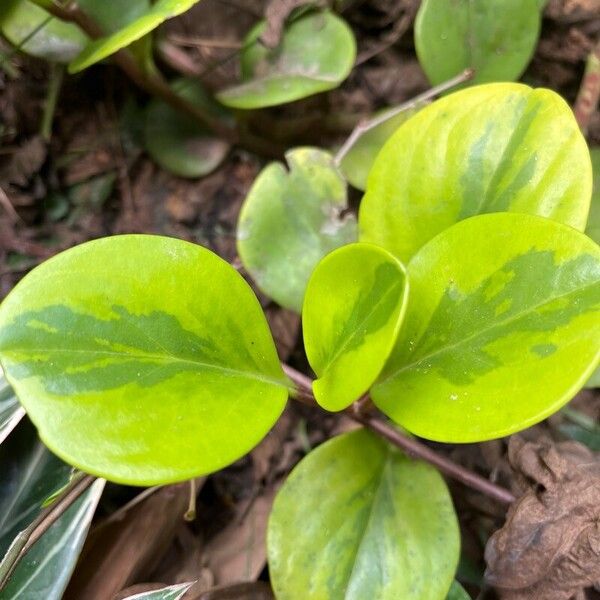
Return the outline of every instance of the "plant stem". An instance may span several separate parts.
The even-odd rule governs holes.
[[[78,472],[53,503],[42,510],[32,523],[18,534],[0,563],[0,592],[5,588],[11,575],[19,562],[39,539],[90,486],[97,478]]]
[[[589,55],[586,64],[586,68],[576,100],[573,110],[577,121],[584,136],[587,132],[591,116],[598,104],[600,97],[600,39]]]
[[[246,131],[239,131],[214,118],[200,107],[189,102],[175,93],[158,73],[146,73],[139,66],[135,60],[127,50],[119,50],[112,57],[114,61],[137,86],[148,93],[159,98],[174,108],[188,115],[231,144],[238,144],[248,150],[273,158],[278,158],[281,153],[279,148],[275,145]],[[97,39],[104,34],[95,22],[86,15],[75,3],[66,7],[53,2],[44,8],[53,15],[63,21],[74,23],[92,39]]]
[[[514,502],[516,498],[510,491],[495,484],[475,473],[457,464],[451,460],[439,454],[418,440],[404,434],[367,408],[370,398],[366,396],[345,411],[347,415],[387,440],[395,446],[401,449],[411,456],[425,461],[435,466],[444,474],[480,492],[501,503],[510,504]],[[312,392],[312,380],[307,376],[284,363],[283,367],[284,371],[291,381],[298,387],[304,398],[311,396],[313,401],[313,406],[317,405]]]
[[[57,102],[60,92],[64,73],[64,69],[62,65],[52,62],[51,67],[49,84],[40,129],[40,133],[42,137],[47,143],[51,140],[52,128]]]
[[[395,108],[390,110],[379,116],[367,121],[362,121],[358,123],[350,135],[335,156],[335,163],[338,167],[346,155],[355,144],[364,134],[380,125],[404,111],[414,108],[440,94],[451,89],[456,86],[469,80],[474,76],[474,70],[469,68],[453,78],[434,87]]]

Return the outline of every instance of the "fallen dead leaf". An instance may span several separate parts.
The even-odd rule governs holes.
[[[490,538],[486,548],[485,557],[488,567],[485,575],[487,582],[496,587],[502,600],[568,600],[600,580],[600,457],[577,442],[554,443],[548,440],[528,442],[514,435],[509,444],[509,460],[514,471],[517,483],[525,494],[510,508],[505,525]]]
[[[106,600],[115,596],[119,591],[135,582],[146,578],[168,549],[178,525],[182,522],[189,498],[189,486],[187,482],[162,488],[124,513],[121,519],[112,519],[104,525],[100,524],[91,533],[86,541],[82,555],[64,597],[65,600]]]

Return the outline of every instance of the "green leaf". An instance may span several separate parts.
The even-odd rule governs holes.
[[[24,415],[24,411],[20,405],[12,389],[4,377],[0,369],[0,444],[5,440],[10,433],[19,422]]]
[[[460,583],[455,580],[452,584],[448,593],[446,600],[471,600],[471,598],[460,584]]]
[[[340,165],[340,170],[351,185],[360,190],[365,190],[369,173],[374,163],[376,157],[385,143],[392,135],[406,120],[417,112],[418,108],[412,108],[400,112],[362,135],[343,158]],[[388,112],[395,111],[396,107],[375,113],[374,118],[382,117]]]
[[[567,437],[575,440],[587,446],[592,450],[596,452],[600,451],[600,425],[591,417],[568,406],[563,409],[562,413],[569,422],[564,422],[559,425],[560,432]]]
[[[194,581],[190,583],[184,583],[168,586],[161,589],[145,592],[143,592],[126,597],[122,600],[178,600],[194,585]]]
[[[238,223],[237,246],[241,261],[262,291],[283,306],[300,312],[307,282],[318,261],[333,249],[356,240],[356,222],[352,215],[342,215],[347,208],[346,184],[334,164],[333,157],[328,153],[315,148],[297,148],[285,153],[289,171],[280,163],[271,163],[257,177],[242,207]]]
[[[347,600],[374,598],[381,600],[422,600],[426,598],[443,598],[451,584],[459,557],[459,529],[448,490],[440,474],[432,466],[408,458],[365,429],[335,437],[309,454],[293,471],[277,495],[268,524],[268,554],[270,578],[278,600],[309,600],[343,598]]]
[[[344,409],[368,390],[382,370],[395,342],[405,310],[407,297],[405,270],[401,263],[385,250],[372,245],[356,243],[336,250],[324,258],[317,266],[308,283],[302,314],[304,343],[309,363],[319,378],[313,383],[314,395],[319,404],[329,410],[337,411]]]
[[[2,468],[0,472],[0,558],[4,555],[15,537],[35,519],[41,510],[45,500],[56,491],[68,483],[71,473],[71,468],[49,452],[39,440],[35,430],[26,419],[0,447],[0,464]]]
[[[153,30],[166,20],[176,16],[186,11],[194,5],[198,0],[159,0],[151,5],[142,13],[135,12],[136,19],[111,34],[90,42],[86,47],[69,65],[69,72],[74,74],[108,57],[138,40]]]
[[[75,25],[60,21],[29,0],[3,0],[0,4],[0,32],[14,46],[26,53],[46,60],[58,62],[68,62],[81,51],[89,38]]]
[[[283,104],[336,88],[349,74],[353,66],[356,54],[356,43],[351,30],[344,20],[328,11],[306,13],[292,21],[285,29],[279,47],[270,50],[258,40],[267,25],[263,21],[252,29],[244,41],[241,58],[243,83],[221,91],[216,97],[225,105],[241,109],[252,109]]]
[[[211,252],[193,244],[160,236],[126,235],[92,241],[62,253],[34,269],[15,288],[0,307],[0,356],[6,375],[46,444],[63,459],[83,470],[124,484],[153,485],[183,480],[220,469],[245,454],[260,441],[281,414],[287,397],[287,386],[263,312],[249,286],[233,268]]]
[[[419,61],[431,82],[435,85],[447,80],[469,67],[475,69],[474,83],[513,80],[518,79],[533,56],[541,26],[541,17],[538,0],[487,0],[483,3],[470,0],[424,0],[419,9],[415,23],[415,43]]]
[[[553,91],[541,89],[534,90],[521,84],[489,84],[460,91],[435,102],[412,117],[392,136],[378,156],[371,172],[359,216],[361,240],[377,243],[406,261],[427,241],[456,222],[476,214],[507,211],[537,214],[557,220],[581,230],[585,228],[592,187],[591,167],[587,146],[568,105]]]
[[[230,148],[229,143],[215,136],[195,120],[175,109],[158,99],[153,99],[147,107],[145,122],[145,145],[148,152],[161,167],[178,176],[192,178],[201,177],[213,171],[224,159]],[[213,115],[215,119],[223,119],[229,116],[224,109],[215,103],[198,81],[187,79],[180,79],[171,86],[176,93],[196,106],[201,106]]]
[[[32,547],[15,569],[2,593],[2,600],[60,600],[66,588],[88,532],[91,521],[106,482],[100,479],[94,482],[90,488],[77,500],[65,512]]]
[[[580,389],[600,360],[600,248],[584,235],[552,220],[517,213],[500,213],[480,216],[459,223],[436,237],[419,251],[407,266],[411,290],[405,320],[394,351],[371,395],[377,406],[395,421],[413,433],[429,439],[448,442],[475,442],[505,436],[536,423],[558,410]]]
[[[78,0],[78,6],[85,14],[92,18],[97,25],[106,33],[113,33],[125,27],[140,18],[150,9],[151,5],[150,0],[112,0],[109,2],[100,2],[97,0]]]

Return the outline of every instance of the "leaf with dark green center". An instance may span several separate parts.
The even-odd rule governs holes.
[[[182,583],[165,587],[164,588],[145,592],[141,592],[124,598],[123,600],[179,600],[190,589],[194,582],[190,583]]]
[[[159,99],[152,99],[147,108],[145,118],[145,145],[148,152],[157,163],[169,172],[182,177],[196,178],[206,175],[215,169],[224,159],[231,147],[228,142],[217,137],[192,118],[177,111]],[[172,84],[172,89],[179,95],[194,105],[202,107],[217,120],[229,118],[228,113],[209,96],[199,82],[194,80],[180,79]]]
[[[376,157],[386,142],[398,128],[410,117],[416,113],[418,109],[414,108],[400,112],[362,135],[343,158],[340,165],[340,169],[350,184],[360,190],[366,190],[368,175],[374,163]],[[396,110],[391,108],[375,114],[374,118],[382,117],[385,113]]]
[[[28,0],[3,0],[0,4],[0,32],[14,46],[26,53],[46,60],[58,62],[68,62],[81,51],[88,40],[87,36],[75,25],[63,22],[51,15],[42,8]]]
[[[221,91],[216,97],[225,105],[241,109],[252,109],[282,104],[336,88],[350,74],[356,55],[356,43],[351,30],[344,20],[328,11],[306,13],[292,21],[285,29],[279,46],[273,50],[262,45],[259,39],[267,25],[263,21],[251,30],[244,42],[241,58],[243,83]]]
[[[309,363],[319,378],[313,383],[314,394],[318,403],[328,410],[341,411],[367,392],[383,368],[395,342],[404,313],[407,297],[405,269],[388,251],[372,245],[356,243],[336,250],[324,258],[317,266],[308,283],[302,314],[304,343]]]
[[[0,370],[0,442],[1,444],[24,416],[24,411],[20,405],[16,396]]]
[[[500,213],[478,216],[459,223],[436,237],[419,251],[407,266],[411,290],[405,320],[395,348],[378,382],[370,391],[375,404],[396,422],[415,434],[433,440],[449,442],[473,442],[505,436],[538,422],[558,410],[582,387],[600,360],[600,248],[587,237],[571,228],[551,220],[525,214]]]
[[[35,269],[17,285],[0,307],[0,356],[6,375],[46,444],[65,460],[83,470],[119,482],[148,486],[182,480],[217,470],[242,456],[260,441],[280,415],[287,397],[287,382],[281,370],[270,332],[258,301],[245,281],[231,266],[206,249],[178,240],[154,236],[127,235],[93,241],[62,253]]]
[[[533,56],[539,35],[541,23],[541,12],[538,6],[540,0],[487,0],[483,3],[470,0],[424,0],[419,9],[415,23],[415,43],[419,61],[432,84],[436,85],[451,78],[467,68],[472,68],[476,71],[472,83],[513,80],[518,79]]]
[[[584,231],[593,183],[587,146],[569,107],[555,92],[542,89],[535,90],[520,84],[488,84],[456,92],[422,109],[397,130],[378,155],[369,177],[366,194],[361,204],[359,218],[361,240],[379,244],[406,261],[427,241],[456,222],[476,214],[507,211],[536,214],[562,222]]]
[[[335,438],[312,451],[293,471],[277,495],[268,524],[268,554],[270,578],[278,600],[309,600],[341,598],[352,600],[375,598],[379,600],[422,600],[443,598],[453,579],[459,556],[459,531],[451,499],[443,479],[434,468],[422,462],[412,460],[366,430],[358,430]]]
[[[76,73],[108,57],[138,40],[152,31],[166,20],[175,17],[191,8],[199,0],[158,0],[152,4],[147,4],[143,11],[134,10],[130,13],[133,20],[113,32],[109,30],[109,35],[90,42],[84,49],[69,65],[69,72]],[[122,10],[127,12],[128,0],[121,0]],[[102,12],[108,15],[119,11],[115,8],[109,13],[109,9],[101,8]],[[94,0],[86,0],[93,4],[99,4]],[[135,0],[139,2],[143,0]]]
[[[271,163],[257,177],[242,207],[238,223],[237,244],[241,261],[262,291],[283,306],[300,312],[308,279],[321,258],[336,248],[357,240],[356,223],[352,215],[342,215],[347,208],[346,185],[329,153],[315,148],[296,148],[286,154],[289,171],[280,163]]]

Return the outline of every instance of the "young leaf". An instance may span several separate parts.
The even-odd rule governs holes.
[[[319,404],[328,410],[336,411],[344,409],[368,390],[382,370],[395,342],[405,309],[407,297],[405,269],[388,251],[372,245],[355,243],[338,249],[327,256],[318,264],[308,283],[302,313],[304,343],[309,363],[319,378],[313,384],[314,395]]]
[[[242,262],[261,290],[283,306],[300,312],[307,282],[314,268],[321,258],[336,248],[356,240],[356,221],[351,215],[341,216],[347,207],[346,186],[329,153],[315,148],[296,148],[286,154],[289,171],[281,163],[271,163],[257,177],[241,209],[237,233],[237,247]]]
[[[507,83],[482,85],[452,94],[424,108],[411,118],[391,137],[378,156],[369,177],[366,194],[361,204],[359,218],[361,241],[376,242],[406,261],[427,241],[454,223],[475,214],[508,211],[538,214],[584,230],[589,207],[592,181],[589,153],[570,108],[555,92],[543,89],[534,90],[524,85]]]
[[[0,559],[4,555],[17,534],[28,526],[37,516],[41,510],[45,499],[68,483],[71,475],[71,468],[49,452],[39,440],[35,430],[28,421],[24,420],[8,439],[0,447],[0,463],[2,467],[0,474]]]
[[[62,62],[68,62],[81,51],[89,38],[76,26],[59,20],[29,0],[3,0],[0,4],[0,32],[14,46],[26,53],[49,61]]]
[[[152,485],[184,480],[221,468],[248,452],[267,432],[282,412],[287,396],[287,386],[262,309],[248,285],[233,268],[210,251],[187,242],[158,236],[126,235],[93,241],[69,250],[38,266],[17,285],[0,307],[0,356],[6,375],[46,444],[67,462],[89,472],[121,483]]]
[[[178,600],[194,585],[194,581],[190,583],[182,583],[165,587],[161,589],[138,593],[124,598],[124,600]]]
[[[182,177],[197,178],[208,174],[218,166],[228,153],[230,146],[228,142],[218,138],[195,120],[174,109],[162,101],[155,98],[149,104],[146,110],[144,140],[147,151],[158,164],[171,173]],[[228,116],[224,109],[217,104],[206,92],[198,81],[187,79],[180,79],[171,86],[176,93],[197,106],[201,106],[214,115],[215,119],[222,119]]]
[[[4,377],[0,369],[0,442],[1,444],[24,416],[24,411],[20,405],[12,389]]]
[[[372,397],[377,406],[398,423],[415,434],[430,439],[449,442],[473,442],[505,436],[538,422],[559,409],[581,388],[600,358],[600,248],[584,235],[562,224],[535,216],[512,213],[500,213],[470,218],[441,233],[418,252],[407,267],[411,290],[403,329],[379,382],[372,389]]]
[[[244,43],[241,59],[243,83],[221,91],[216,97],[226,106],[243,109],[252,109],[283,104],[335,88],[350,74],[356,55],[356,42],[348,25],[340,18],[328,11],[308,13],[292,21],[286,28],[279,46],[270,50],[258,40],[267,25],[263,21],[250,31]]]
[[[358,430],[334,438],[309,454],[294,470],[278,493],[268,524],[268,552],[270,577],[277,598],[312,600],[327,598],[395,600],[422,600],[426,598],[443,598],[451,584],[459,557],[459,531],[450,495],[440,474],[429,465],[410,459],[366,430]]]
[[[469,67],[475,69],[474,83],[514,80],[519,78],[533,55],[539,35],[541,23],[539,0],[488,0],[481,2],[462,0],[451,2],[447,0],[424,0],[419,9],[415,23],[415,42],[418,58],[431,83],[435,85],[447,80]]]
[[[84,49],[69,65],[69,72],[74,74],[108,57],[138,40],[153,30],[166,20],[176,16],[186,11],[194,5],[198,0],[158,0],[154,4],[148,5],[143,13],[136,13],[135,19],[113,33],[90,42]],[[98,3],[96,0],[88,0],[92,2]],[[126,1],[123,6],[127,5]]]
[[[65,512],[32,547],[25,556],[21,559],[2,593],[2,600],[61,600],[84,543],[93,516],[105,484],[105,480],[99,479],[74,502]]]
[[[406,120],[417,112],[418,108],[412,108],[400,112],[362,135],[351,148],[343,158],[340,165],[340,169],[350,184],[360,190],[365,190],[368,176],[377,155],[386,142],[391,136]],[[382,117],[386,113],[396,109],[390,108],[374,114],[374,118]]]

